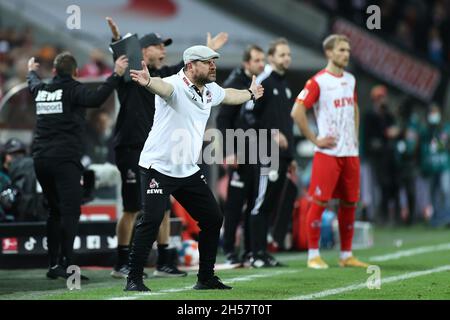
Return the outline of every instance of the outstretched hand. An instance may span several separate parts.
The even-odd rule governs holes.
[[[140,70],[130,70],[130,73],[132,80],[136,82],[142,86],[147,86],[147,85],[150,81],[150,75],[147,66],[144,61],[141,61],[142,69]]]
[[[106,17],[107,22],[111,30],[112,34],[114,40],[119,40],[120,38],[120,32],[118,26],[111,17]]]
[[[209,31],[207,34],[207,47],[215,51],[219,50],[228,40],[228,33],[224,32],[221,32],[216,35],[217,36],[212,37]]]
[[[40,64],[36,62],[35,63],[35,59],[36,58],[32,57],[28,60],[28,69],[29,73],[31,71],[37,71],[39,68]]]
[[[255,97],[255,99],[258,99],[263,96],[264,92],[264,89],[262,85],[256,83],[256,77],[257,76],[253,75],[251,84],[249,89],[251,90]]]

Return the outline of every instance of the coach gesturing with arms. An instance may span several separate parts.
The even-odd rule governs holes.
[[[251,99],[257,99],[263,95],[263,88],[253,82],[248,90],[224,89],[215,83],[216,77],[215,59],[219,58],[219,54],[206,46],[192,46],[183,53],[184,68],[174,75],[163,79],[150,76],[144,62],[142,70],[131,70],[132,79],[156,94],[154,124],[142,150],[139,162],[141,169],[141,191],[143,202],[143,216],[136,226],[134,239],[130,255],[130,270],[125,291],[149,291],[142,279],[144,265],[152,245],[156,238],[159,226],[163,217],[166,201],[171,193],[198,223],[201,229],[199,240],[200,264],[197,283],[193,289],[232,289],[222,283],[218,277],[214,276],[214,267],[223,216],[214,197],[196,163],[201,151],[204,132],[212,107],[222,103],[239,105]],[[180,137],[184,140],[180,145]]]
[[[48,85],[40,79],[37,73],[39,65],[31,58],[28,63],[28,85],[36,106],[36,126],[34,134],[32,151],[37,179],[42,187],[44,195],[48,202],[49,217],[47,221],[47,234],[49,261],[50,265],[46,276],[52,279],[69,277],[65,269],[72,264],[74,239],[76,235],[80,211],[82,188],[80,182],[82,175],[82,166],[80,162],[83,152],[82,138],[84,133],[86,108],[99,108],[111,94],[117,86],[128,65],[128,60],[124,55],[116,59],[114,73],[110,76],[95,90],[89,89],[87,85],[78,82],[75,78],[78,72],[77,62],[72,54],[64,52],[56,56],[53,69],[54,77]]]

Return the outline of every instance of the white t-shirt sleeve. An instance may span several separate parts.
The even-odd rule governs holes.
[[[212,84],[211,82],[210,88],[212,96],[212,106],[216,106],[221,104],[225,97],[225,90],[216,83],[214,81]]]
[[[168,98],[164,99],[167,103],[174,102],[175,102],[179,94],[180,86],[179,82],[176,76],[172,75],[172,76],[164,78],[162,80],[172,85],[173,87],[173,91],[172,93]]]

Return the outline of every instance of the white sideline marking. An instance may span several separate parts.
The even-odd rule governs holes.
[[[372,257],[371,256],[370,261],[379,262],[391,260],[394,260],[402,258],[420,254],[433,252],[440,251],[450,250],[450,243],[445,243],[439,245],[427,246],[419,247],[407,250],[403,250],[395,252],[395,253],[377,256]]]
[[[437,245],[419,247],[406,250],[401,250],[394,253],[372,257],[368,260],[375,262],[379,262],[399,259],[403,257],[407,257],[420,254],[441,251],[450,250],[450,243],[446,243]],[[108,300],[133,300],[137,299],[141,296],[150,295],[161,295],[169,293],[174,293],[191,290],[192,286],[187,287],[161,290],[157,292],[143,293],[136,293],[132,296],[113,297]],[[298,272],[294,271],[282,272],[278,271],[268,274],[258,274],[234,278],[222,281],[225,283],[229,283],[245,281],[249,281],[256,278],[266,277],[280,274],[281,273],[287,273]],[[353,285],[346,287],[321,291],[324,292],[333,292],[336,290],[345,290],[343,292],[361,289],[366,287],[366,283],[363,284]],[[284,262],[301,259],[307,257],[307,253],[301,253],[297,254],[280,257],[279,260]],[[403,276],[401,275],[382,280],[382,283],[391,282],[389,279]],[[300,297],[308,297],[315,294],[301,296],[290,298],[295,300]],[[341,291],[337,291],[339,292],[327,294],[330,295],[341,293]],[[307,299],[314,299],[312,298],[304,298]],[[418,273],[425,272],[426,271],[422,271]],[[416,274],[414,272],[409,274]],[[394,280],[397,281],[404,279]]]
[[[139,298],[142,296],[146,296],[163,295],[169,293],[174,293],[186,291],[191,290],[193,286],[185,286],[187,287],[180,288],[166,289],[155,292],[143,293],[135,293],[131,296],[126,296],[109,298],[108,300],[134,300]],[[270,277],[275,276],[282,274],[296,273],[302,270],[296,270],[280,271],[282,270],[274,272],[267,272],[263,274],[255,274],[251,275],[232,278],[222,280],[226,284],[230,283],[250,281],[254,279]]]
[[[361,284],[352,285],[345,287],[336,288],[322,291],[311,294],[292,297],[288,300],[308,300],[315,299],[338,294],[351,291],[367,288],[367,283],[359,283]],[[445,271],[450,271],[450,265],[446,265],[432,269],[402,274],[402,275],[393,276],[383,279],[381,279],[381,283],[384,284],[395,282],[422,276]]]

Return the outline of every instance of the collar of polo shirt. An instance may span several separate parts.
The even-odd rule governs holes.
[[[202,100],[203,102],[203,95],[202,93],[196,85],[191,82],[184,72],[182,68],[178,73],[178,75],[188,87],[194,90],[199,96]],[[207,95],[210,94],[210,91],[206,85],[203,87],[206,89],[206,93]]]

